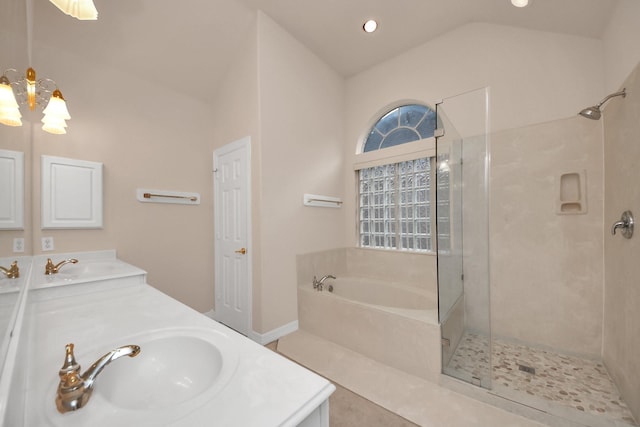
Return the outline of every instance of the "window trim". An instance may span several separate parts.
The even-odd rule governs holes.
[[[353,166],[355,171],[371,167],[417,159],[423,157],[435,157],[436,153],[435,145],[436,141],[435,137],[431,137],[416,141],[402,144],[395,146],[367,152],[360,153],[356,155],[356,160]]]

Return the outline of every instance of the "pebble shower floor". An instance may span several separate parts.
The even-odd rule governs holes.
[[[499,395],[513,392],[516,396],[503,396],[518,401],[518,393],[525,399],[529,396],[547,401],[551,405],[563,406],[593,416],[597,416],[605,424],[608,420],[611,425],[638,426],[601,361],[565,355],[544,349],[534,348],[501,340],[494,339],[492,351],[493,362],[492,387]],[[486,336],[469,333],[465,333],[449,363],[447,369],[480,377],[480,373],[488,371],[488,340]],[[534,374],[520,370],[520,365],[536,369]]]

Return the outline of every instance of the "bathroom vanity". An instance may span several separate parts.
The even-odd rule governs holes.
[[[14,330],[20,337],[11,375],[3,374],[0,400],[8,404],[3,422],[5,426],[62,426],[66,427],[130,425],[147,426],[215,426],[243,427],[296,426],[316,427],[328,426],[328,398],[336,388],[325,379],[257,344],[223,325],[189,308],[148,285],[144,271],[116,259],[114,251],[96,253],[56,254],[54,259],[77,258],[80,262],[63,266],[56,277],[43,277],[46,257],[33,257],[28,277],[29,288],[22,318],[17,320]],[[90,398],[83,408],[61,414],[56,408],[56,395],[60,380],[58,373],[65,360],[65,346],[74,343],[76,359],[83,373],[100,357],[116,348],[129,345],[138,345],[142,350],[134,357],[121,357],[111,362],[96,378]],[[6,386],[7,375],[12,381]]]

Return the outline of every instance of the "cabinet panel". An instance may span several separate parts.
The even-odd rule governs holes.
[[[17,229],[24,229],[24,152],[5,150],[0,150],[0,229],[6,230]]]
[[[80,228],[103,228],[102,163],[49,156],[42,156],[42,229],[59,228],[73,229]]]

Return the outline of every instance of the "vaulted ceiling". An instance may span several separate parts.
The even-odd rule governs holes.
[[[255,10],[262,10],[343,76],[348,77],[464,24],[472,22],[486,22],[594,38],[600,38],[618,0],[533,0],[529,7],[521,9],[513,7],[508,0],[186,0],[182,2],[163,0],[94,0],[99,12],[99,21],[78,21],[61,13],[48,0],[28,0],[34,3],[34,43],[41,48],[55,47],[84,60],[111,67],[116,67],[158,83],[181,85],[184,92],[207,101],[214,95],[216,86],[237,49],[241,46],[255,20]],[[371,35],[362,32],[362,24],[368,17],[379,20],[379,30]],[[188,87],[195,75],[199,86]],[[38,67],[37,56],[32,62]]]

